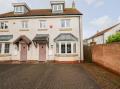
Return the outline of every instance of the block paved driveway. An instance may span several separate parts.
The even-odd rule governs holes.
[[[44,64],[28,65],[23,64],[19,65],[0,65],[0,89],[101,89],[97,83],[95,82],[93,77],[79,64]]]

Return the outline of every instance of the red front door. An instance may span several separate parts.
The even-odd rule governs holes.
[[[21,50],[20,54],[21,52],[20,56],[20,60],[23,61],[27,61],[27,44],[25,43],[21,43]]]
[[[46,44],[39,44],[39,61],[46,61]]]

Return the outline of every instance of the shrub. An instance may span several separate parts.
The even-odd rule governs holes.
[[[117,33],[113,35],[109,36],[106,42],[108,43],[119,42],[120,42],[120,32]]]

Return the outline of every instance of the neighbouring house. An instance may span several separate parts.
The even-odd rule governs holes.
[[[13,3],[14,10],[15,11],[6,13],[0,14],[0,61],[6,61],[10,60],[17,61],[63,61],[83,61],[83,45],[82,34],[83,36],[82,29],[82,15],[83,15],[80,11],[75,8],[75,3],[73,0],[72,6],[74,7],[70,8],[66,8],[64,0],[51,0],[50,3],[51,7],[48,9],[32,9],[25,3]]]
[[[87,45],[85,44],[90,45],[91,43],[102,44],[106,44],[106,41],[110,35],[112,35],[118,32],[120,32],[120,23],[116,24],[115,25],[108,28],[100,32],[96,32],[98,33],[93,36],[89,38],[84,40],[84,44]]]

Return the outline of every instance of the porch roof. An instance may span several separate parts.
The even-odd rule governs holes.
[[[27,44],[31,44],[32,42],[29,38],[24,35],[23,35],[19,37],[12,43],[16,44],[20,42],[22,40],[26,42]]]
[[[57,36],[54,40],[55,42],[58,41],[78,41],[78,38],[73,35],[74,34],[68,33],[61,33],[61,34]]]
[[[13,37],[13,35],[0,35],[0,41],[8,41],[12,39]]]
[[[49,42],[49,34],[36,34],[36,35],[33,40],[33,42],[40,42],[38,43],[43,42]]]

